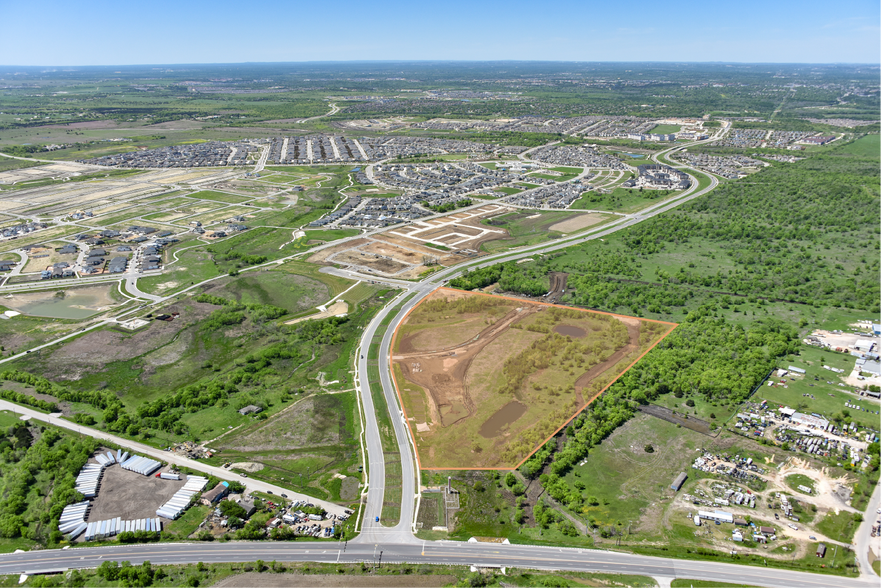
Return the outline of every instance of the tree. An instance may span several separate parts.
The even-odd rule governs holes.
[[[509,487],[513,486],[517,481],[517,479],[513,472],[509,472],[506,474],[505,479],[505,484]]]
[[[218,507],[223,515],[227,517],[236,517],[242,519],[247,518],[247,513],[241,505],[231,500],[224,500],[219,503]]]

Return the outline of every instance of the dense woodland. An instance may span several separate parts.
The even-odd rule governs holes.
[[[12,539],[21,537],[39,543],[57,544],[63,537],[56,526],[61,512],[66,505],[74,502],[79,495],[75,489],[75,477],[91,455],[100,446],[97,440],[90,438],[75,438],[50,428],[32,427],[25,423],[19,422],[7,428],[0,436],[0,485],[3,499],[0,503],[0,537]]]

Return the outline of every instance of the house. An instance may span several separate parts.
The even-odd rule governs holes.
[[[765,526],[760,526],[759,529],[761,533],[769,535],[773,535],[775,532],[773,528]]]
[[[254,405],[249,405],[244,407],[238,411],[241,415],[245,415],[262,412],[263,409],[261,407]]]
[[[9,260],[0,260],[0,271],[10,271],[16,264],[16,262]]]
[[[826,551],[826,547],[824,543],[819,543],[817,548],[816,555],[816,556],[820,558],[824,558],[825,556]]]
[[[72,244],[67,244],[59,249],[57,253],[64,255],[77,253],[78,250],[76,246]]]
[[[742,518],[735,518],[733,522],[737,526],[747,526],[747,524],[748,524],[746,520]]]
[[[253,515],[256,511],[256,507],[253,501],[246,500],[242,499],[238,504],[244,509],[247,516],[249,517]]]
[[[229,490],[229,483],[224,481],[220,483],[211,490],[203,494],[200,500],[201,503],[209,506],[217,502],[228,494]]]

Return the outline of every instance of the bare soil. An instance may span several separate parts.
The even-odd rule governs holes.
[[[365,254],[357,250],[351,250],[342,252],[333,257],[333,261],[350,265],[365,267],[369,268],[381,273],[392,275],[408,268],[410,266],[395,260],[382,257],[378,257],[374,254]]]
[[[567,233],[586,228],[599,223],[605,219],[605,215],[593,213],[589,213],[573,217],[557,223],[549,227],[549,230]]]
[[[159,479],[155,475],[147,477],[121,468],[117,463],[105,468],[97,496],[92,502],[87,522],[98,521],[119,517],[123,520],[131,520],[143,518],[155,518],[157,509],[171,498],[185,484],[185,480],[176,481]],[[90,459],[90,463],[97,463],[95,459]],[[169,471],[165,468],[158,471]],[[102,454],[110,450],[104,449]]]

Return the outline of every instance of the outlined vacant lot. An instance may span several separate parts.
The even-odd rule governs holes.
[[[392,371],[405,416],[416,441],[417,455],[422,469],[514,469],[677,326],[675,324],[490,295],[439,288],[411,311],[395,333],[393,344]]]

